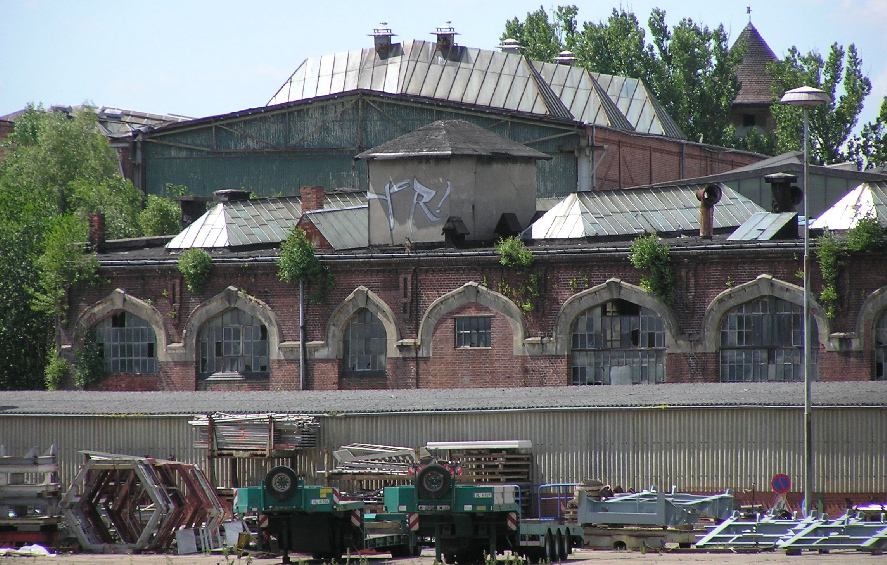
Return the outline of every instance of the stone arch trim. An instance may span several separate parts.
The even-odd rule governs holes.
[[[881,287],[869,295],[861,306],[857,320],[857,335],[860,339],[855,348],[859,350],[864,349],[864,344],[869,343],[870,346],[874,347],[873,334],[874,325],[881,315],[887,315],[887,287]]]
[[[328,319],[324,343],[314,351],[313,359],[341,359],[343,352],[344,329],[358,311],[365,308],[374,314],[381,322],[385,328],[387,341],[386,352],[387,358],[402,357],[397,345],[399,338],[399,333],[395,315],[391,309],[380,297],[365,286],[359,286],[337,306]]]
[[[554,351],[556,355],[569,355],[571,339],[571,332],[574,321],[581,313],[590,308],[617,299],[622,299],[649,309],[655,312],[663,319],[666,332],[666,349],[673,350],[677,344],[677,337],[680,332],[678,319],[672,309],[654,295],[637,286],[623,281],[617,278],[611,278],[604,283],[573,295],[564,302],[555,320],[554,331]]]
[[[493,291],[475,282],[470,282],[457,289],[440,297],[431,304],[425,313],[420,323],[418,336],[419,340],[418,353],[419,357],[432,357],[432,337],[439,322],[448,313],[460,307],[470,303],[478,303],[505,316],[511,326],[513,337],[513,349],[514,355],[528,355],[523,343],[527,333],[525,319],[522,311],[516,304],[502,294]]]
[[[753,280],[722,292],[710,303],[705,312],[703,323],[703,352],[717,352],[720,348],[720,326],[723,318],[729,310],[743,303],[765,296],[773,296],[798,305],[803,305],[804,288],[775,278],[770,275],[763,274]],[[830,325],[824,311],[811,296],[809,304],[811,314],[817,325],[819,345],[827,345]]]
[[[128,294],[123,290],[119,288],[112,291],[103,299],[93,304],[81,313],[76,322],[76,338],[79,343],[93,326],[113,313],[120,311],[127,311],[147,321],[154,331],[157,348],[157,358],[159,362],[170,361],[167,349],[167,336],[163,316],[155,307],[140,299]]]
[[[240,309],[260,320],[267,327],[269,342],[269,359],[278,360],[283,358],[280,348],[281,338],[281,329],[276,315],[266,303],[252,296],[233,286],[230,286],[218,294],[200,304],[190,315],[183,332],[184,360],[192,361],[196,359],[196,342],[201,328],[207,321],[226,311],[234,309]]]

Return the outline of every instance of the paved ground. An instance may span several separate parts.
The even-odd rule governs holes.
[[[876,556],[855,552],[822,554],[811,552],[798,556],[787,556],[781,552],[746,554],[682,552],[653,553],[575,550],[567,564],[572,565],[636,565],[654,563],[658,565],[685,565],[708,564],[751,565],[761,564],[774,565],[788,564],[795,565],[887,565],[887,555]],[[0,565],[50,565],[55,564],[74,565],[274,565],[282,562],[280,558],[233,557],[219,554],[209,555],[113,555],[70,554],[66,555],[34,557],[0,556]],[[350,560],[350,565],[380,565],[394,563],[401,565],[434,565],[433,551],[426,550],[421,557],[393,560],[385,556]],[[293,563],[308,565],[321,563],[293,556]],[[499,559],[499,565],[516,565],[506,559]]]

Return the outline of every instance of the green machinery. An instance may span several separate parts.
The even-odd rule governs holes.
[[[259,514],[260,537],[267,535],[275,538],[283,555],[283,563],[291,563],[289,553],[306,553],[317,559],[337,559],[347,553],[355,553],[368,549],[391,552],[393,557],[417,556],[420,550],[415,533],[407,529],[407,515],[365,514],[365,504],[361,501],[342,501],[336,488],[306,485],[289,466],[277,466],[269,472],[261,486],[236,489],[233,510],[239,515]]]
[[[291,468],[283,466],[272,468],[261,486],[235,489],[234,513],[245,515],[255,513],[259,516],[260,533],[275,537],[283,554],[283,563],[290,563],[289,553],[307,553],[318,559],[336,559],[347,553],[370,549],[390,551],[393,557],[418,556],[422,544],[434,545],[437,560],[452,564],[483,563],[487,555],[495,555],[508,551],[527,557],[531,562],[564,560],[574,547],[581,547],[583,535],[582,527],[551,520],[522,520],[519,487],[515,485],[483,484],[462,485],[455,482],[455,468],[435,463],[416,468],[415,484],[384,488],[385,513],[367,514],[363,501],[342,501],[336,488],[306,485]]]

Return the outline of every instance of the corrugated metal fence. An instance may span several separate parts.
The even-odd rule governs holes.
[[[803,449],[801,409],[741,407],[728,409],[682,408],[537,410],[320,416],[318,447],[289,460],[248,459],[236,461],[236,474],[241,485],[256,484],[273,464],[290,463],[311,480],[320,482],[315,471],[332,467],[331,451],[351,442],[416,447],[431,441],[528,440],[533,442],[534,465],[533,478],[536,483],[568,483],[596,477],[613,485],[641,489],[655,484],[664,489],[674,485],[685,491],[720,491],[726,488],[768,490],[771,476],[786,472],[797,486],[803,484]],[[194,448],[195,434],[186,417],[15,416],[0,416],[0,441],[11,455],[23,454],[34,445],[44,449],[54,443],[59,447],[60,481],[67,486],[84,459],[80,450],[98,451],[174,459],[207,467],[206,450]],[[859,493],[883,492],[887,486],[887,408],[829,408],[814,410],[815,491]],[[232,460],[216,460],[213,471],[219,486],[233,486]]]

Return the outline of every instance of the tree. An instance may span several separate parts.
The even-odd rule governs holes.
[[[31,105],[17,121],[7,143],[8,150],[0,167],[0,320],[0,389],[24,389],[45,388],[44,369],[55,347],[54,328],[65,316],[67,291],[72,284],[93,280],[97,261],[84,245],[90,212],[103,212],[106,217],[106,233],[109,238],[139,235],[135,220],[141,206],[141,194],[119,174],[116,154],[98,128],[96,114],[88,107],[68,114],[60,111],[47,112]]]
[[[280,256],[277,261],[279,278],[286,282],[292,282],[311,283],[315,285],[311,298],[313,302],[320,303],[325,299],[326,293],[332,289],[334,285],[332,273],[316,256],[314,246],[301,228],[293,227],[288,234],[287,239],[282,242]]]
[[[855,161],[859,170],[867,170],[887,165],[887,96],[882,101],[878,117],[874,121],[863,126],[860,135],[852,137],[848,144],[848,158]]]
[[[809,126],[809,154],[811,162],[825,164],[842,162],[855,157],[846,151],[847,143],[856,124],[865,98],[871,92],[871,82],[861,71],[862,62],[853,43],[846,50],[835,42],[831,47],[828,57],[824,61],[819,53],[812,51],[803,56],[796,47],[791,47],[783,60],[768,63],[767,69],[773,76],[771,91],[776,101],[787,91],[804,85],[821,89],[831,96],[831,102],[808,110]],[[800,108],[783,104],[774,104],[772,112],[776,122],[777,153],[793,150],[802,150],[803,130],[803,114]]]
[[[729,121],[729,110],[739,86],[732,69],[741,61],[743,52],[741,48],[730,51],[723,25],[712,30],[689,19],[682,20],[670,30],[665,23],[665,11],[653,9],[648,22],[653,43],[647,43],[646,32],[633,13],[615,8],[606,22],[596,23],[585,22],[580,29],[576,21],[577,10],[575,6],[557,7],[555,22],[550,22],[544,8],[528,14],[524,22],[514,19],[507,22],[503,38],[511,37],[521,42],[528,57],[546,61],[565,48],[573,52],[578,64],[589,71],[641,79],[689,138],[713,144],[730,145],[733,141],[733,129]]]

